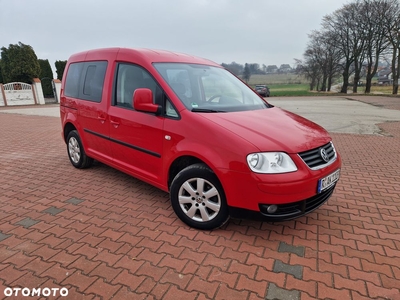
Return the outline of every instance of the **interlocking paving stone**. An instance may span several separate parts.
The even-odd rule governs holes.
[[[81,203],[85,200],[83,200],[76,198],[71,198],[65,201],[65,202],[76,205]]]
[[[277,260],[276,260],[274,264],[273,272],[279,273],[281,272],[291,274],[296,278],[301,280],[303,276],[303,266],[297,265],[292,265],[281,262],[283,261]]]
[[[341,178],[330,200],[312,213],[295,221],[273,224],[242,220],[230,220],[222,229],[209,232],[194,230],[183,225],[173,213],[167,194],[129,176],[100,164],[83,172],[70,166],[63,141],[60,137],[59,118],[2,114],[0,108],[0,132],[0,157],[4,158],[0,170],[0,262],[0,278],[7,279],[2,285],[25,286],[27,281],[33,286],[44,288],[46,282],[52,282],[57,286],[74,285],[69,290],[70,299],[84,298],[123,299],[149,298],[158,299],[272,299],[278,300],[331,299],[395,299],[400,293],[398,278],[400,274],[396,258],[400,256],[397,230],[400,226],[398,176],[400,157],[398,150],[400,138],[400,121],[378,125],[387,136],[344,134],[332,134],[335,145],[342,155],[343,163]],[[362,100],[400,108],[400,98],[358,97]],[[14,224],[20,220],[26,227],[40,219],[38,224],[29,228]],[[197,259],[192,259],[196,248],[200,250]],[[47,143],[35,143],[45,138]],[[235,267],[235,260],[240,262],[240,267]],[[249,280],[250,270],[255,277]],[[25,152],[28,144],[31,152]],[[9,154],[10,144],[13,152]],[[221,285],[215,290],[216,283]],[[110,278],[121,271],[115,278]]]
[[[16,225],[20,225],[24,227],[24,228],[28,228],[40,222],[39,220],[35,220],[28,217],[29,218],[26,218],[16,223]]]
[[[267,295],[266,298],[268,300],[299,300],[300,298],[300,292],[296,290],[286,290],[281,288],[272,283],[269,284]]]
[[[42,212],[50,214],[52,215],[56,215],[61,212],[65,210],[64,209],[60,209],[55,207],[51,207],[47,209]]]
[[[278,252],[287,252],[296,254],[301,257],[304,257],[305,253],[305,248],[302,246],[296,246],[287,244],[284,242],[280,242],[278,250]]]
[[[0,241],[2,241],[6,239],[12,235],[3,234],[1,231],[0,233]]]

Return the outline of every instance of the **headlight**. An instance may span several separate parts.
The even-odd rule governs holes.
[[[261,153],[252,153],[247,156],[247,161],[250,168],[253,172],[260,173],[266,173],[270,174],[277,173],[285,173],[297,171],[297,168],[293,161],[288,154],[281,152],[265,152]]]

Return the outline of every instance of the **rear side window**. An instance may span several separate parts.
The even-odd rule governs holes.
[[[71,97],[78,98],[79,90],[79,83],[84,63],[72,63],[74,64],[70,64],[67,75],[66,79],[65,90],[64,92],[65,96]]]
[[[83,85],[80,91],[82,94],[78,95],[80,99],[88,100],[98,102],[102,101],[101,100],[104,80],[107,67],[107,62],[103,61],[99,62],[86,62],[84,66],[83,72],[84,76],[83,81]]]
[[[101,102],[103,87],[107,65],[107,61],[99,61],[95,62],[84,62],[71,64],[69,68],[66,80],[65,89],[65,95],[68,96],[91,101],[97,102]]]

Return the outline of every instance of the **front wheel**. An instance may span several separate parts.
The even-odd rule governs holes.
[[[93,159],[87,156],[83,147],[81,140],[77,131],[73,130],[68,134],[67,139],[67,148],[68,156],[72,165],[77,168],[84,169],[82,168],[87,168],[91,166],[93,162]]]
[[[190,226],[198,229],[209,230],[218,228],[225,224],[229,217],[225,194],[221,185],[216,175],[204,164],[195,164],[187,167],[177,174],[172,182],[170,190],[170,195],[172,207],[179,218],[185,223]]]

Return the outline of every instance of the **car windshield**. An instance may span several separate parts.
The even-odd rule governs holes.
[[[270,107],[269,104],[264,101],[239,79],[226,70],[222,68],[204,65],[179,63],[154,63],[155,68],[174,91],[184,105],[190,110],[194,112],[209,112],[214,113],[264,109]]]

